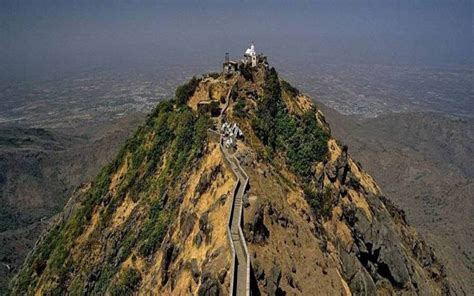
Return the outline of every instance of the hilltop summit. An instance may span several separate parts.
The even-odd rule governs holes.
[[[196,78],[177,88],[175,98],[160,103],[126,143],[112,163],[105,167],[93,182],[77,189],[60,216],[38,242],[12,284],[12,295],[55,294],[103,294],[118,295],[141,294],[172,295],[294,295],[340,294],[344,295],[409,294],[441,295],[451,293],[448,281],[433,251],[406,222],[404,213],[385,197],[377,184],[349,154],[349,149],[334,139],[322,113],[308,97],[279,77],[277,71],[268,65],[266,57],[255,54],[256,62],[233,62],[226,58],[222,73],[212,73]]]

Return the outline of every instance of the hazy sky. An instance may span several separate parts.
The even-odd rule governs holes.
[[[210,65],[220,61],[227,50],[233,56],[240,56],[250,41],[254,40],[258,50],[264,51],[275,64],[293,63],[304,64],[307,59],[330,63],[367,63],[435,65],[472,63],[472,1],[383,1],[298,1],[246,1],[168,1],[164,2],[146,1],[2,1],[0,3],[0,80],[38,78],[103,68],[121,70],[129,68],[166,67],[166,65],[195,64]]]

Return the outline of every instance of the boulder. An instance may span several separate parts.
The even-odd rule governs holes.
[[[336,164],[335,164],[337,172],[337,177],[340,181],[343,185],[346,179],[349,168],[347,150],[347,145],[344,145],[342,151],[341,155],[339,157],[336,161]]]
[[[356,189],[356,190],[360,188],[360,182],[358,178],[358,177],[351,173],[351,171],[348,171],[345,179],[345,183],[349,188]]]
[[[341,185],[339,192],[339,193],[341,197],[345,197],[347,194],[347,189],[345,185]]]
[[[190,263],[190,269],[192,277],[196,284],[197,283],[198,283],[201,272],[198,266],[197,261],[195,258],[193,258]]]
[[[285,228],[292,224],[292,223],[286,215],[280,212],[278,215],[277,219],[277,223],[281,226]]]
[[[223,284],[225,280],[227,274],[227,270],[226,269],[222,269],[219,273],[218,278],[220,283]]]
[[[287,274],[286,276],[287,282],[289,286],[295,289],[300,290],[299,284],[298,283],[293,277],[291,274]]]
[[[360,209],[356,207],[355,216],[355,222],[352,228],[354,234],[357,239],[355,241],[359,250],[357,255],[364,266],[367,270],[372,270],[376,269],[377,274],[389,280],[395,286],[401,288],[405,287],[410,283],[409,264],[406,255],[403,251],[402,243],[394,228],[393,223],[390,216],[383,205],[377,197],[370,196],[366,198],[373,214],[371,222]]]
[[[342,209],[342,216],[349,226],[353,227],[356,221],[356,207],[355,205],[351,203],[352,204],[343,204]]]
[[[267,279],[266,289],[268,295],[281,295],[282,291],[280,287],[279,286],[281,278],[281,271],[279,267],[277,266],[273,266]]]
[[[372,279],[365,269],[364,270],[363,268],[358,271],[350,281],[350,282],[349,286],[353,295],[376,295],[376,287]]]
[[[269,232],[267,228],[264,223],[264,208],[261,204],[260,206],[255,212],[252,222],[247,223],[244,228],[244,234],[247,241],[258,244],[264,243],[269,236]]]
[[[197,294],[199,296],[218,296],[223,295],[221,287],[218,280],[208,271],[205,271],[201,276],[201,284],[199,287]]]
[[[350,253],[345,251],[344,249],[340,249],[340,256],[343,269],[344,276],[347,280],[353,294],[356,295],[375,295],[376,288],[375,284],[370,275],[362,265],[357,258],[354,253]]]
[[[196,220],[197,220],[197,217],[195,213],[186,211],[181,214],[180,225],[180,239],[185,240],[189,235],[192,231]]]
[[[325,173],[328,178],[331,182],[335,182],[337,178],[337,169],[335,165],[331,164],[327,164],[325,167]]]
[[[209,215],[207,211],[200,217],[199,222],[199,228],[207,239],[210,235],[211,234],[212,228],[210,224],[209,223]]]
[[[243,204],[244,208],[248,208],[250,205],[249,198],[248,194],[244,194],[243,199]]]
[[[261,266],[258,261],[254,261],[252,265],[252,267],[254,271],[255,278],[259,281],[261,281],[265,279],[265,272],[263,268]]]
[[[194,239],[194,244],[199,248],[201,246],[203,239],[203,234],[200,230],[196,235]]]
[[[175,249],[177,249],[173,243],[167,243],[164,247],[163,258],[161,264],[161,272],[162,270],[161,277],[162,285],[166,284],[169,278],[169,271],[168,271],[171,264],[175,257],[174,255],[175,251]]]

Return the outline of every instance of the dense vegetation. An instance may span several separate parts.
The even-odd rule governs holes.
[[[239,97],[238,89],[238,85],[237,84],[233,86],[231,90],[230,95],[231,100],[235,102]]]
[[[201,80],[193,76],[191,80],[184,84],[180,86],[178,86],[175,92],[175,95],[177,103],[181,105],[185,105],[188,101],[189,99],[194,93]]]
[[[253,81],[253,77],[251,67],[249,64],[244,64],[246,63],[239,65],[239,70],[241,74],[246,80]]]
[[[221,74],[217,72],[210,72],[212,73],[208,73],[208,76],[213,78],[215,79],[219,78]]]
[[[257,112],[252,124],[257,136],[264,144],[268,149],[270,154],[279,151],[285,154],[285,159],[290,168],[296,175],[300,177],[305,189],[305,197],[313,210],[318,217],[328,217],[332,209],[332,194],[329,188],[324,188],[322,191],[316,188],[317,183],[314,179],[314,165],[316,162],[323,161],[327,153],[327,143],[329,136],[318,124],[315,115],[315,110],[311,110],[301,114],[291,114],[288,110],[282,98],[282,90],[286,92],[291,98],[295,98],[299,94],[298,90],[285,81],[280,82],[276,71],[272,67],[267,73],[264,86],[264,93],[257,103]]]
[[[257,136],[263,143],[265,145],[269,147],[273,150],[276,148],[276,131],[277,117],[285,116],[284,104],[281,99],[281,91],[277,74],[274,68],[271,68],[266,78],[263,97],[259,99],[257,106],[257,111],[255,119],[253,121],[253,127]]]
[[[284,91],[291,97],[295,97],[299,95],[300,93],[298,89],[294,87],[290,84],[284,80],[281,81],[281,86]]]
[[[115,295],[129,295],[140,282],[140,277],[134,269],[120,270],[121,264],[133,253],[138,256],[147,257],[152,256],[159,247],[174,216],[174,212],[178,205],[176,184],[183,181],[191,166],[196,165],[204,151],[210,119],[202,115],[198,116],[186,106],[169,102],[161,102],[147,119],[147,120],[126,143],[113,162],[102,170],[96,178],[90,189],[80,196],[80,206],[73,211],[70,217],[52,227],[44,240],[27,260],[18,276],[13,293],[24,294],[36,287],[41,276],[48,284],[45,294],[57,294],[61,291],[68,291],[73,295],[83,294],[87,277],[94,270],[100,270],[93,286],[88,287],[88,292],[94,294],[103,294],[108,291]],[[85,227],[91,223],[93,215],[98,215],[98,225],[81,248],[86,253],[99,249],[102,257],[100,262],[80,262],[89,258],[74,258],[70,252],[79,237],[84,234]],[[127,197],[138,203],[139,211],[132,212],[122,226],[109,234],[105,242],[100,235],[102,231],[114,229],[111,225],[113,216],[117,209]],[[128,167],[113,193],[109,191],[112,178],[124,166]],[[189,94],[196,82],[193,78],[182,91]]]
[[[313,171],[313,164],[318,161],[322,161],[327,152],[327,142],[329,135],[321,129],[316,120],[314,110],[306,112],[302,116],[289,113],[281,97],[281,88],[277,73],[272,67],[267,74],[265,80],[263,97],[258,100],[256,116],[253,122],[253,127],[258,138],[269,148],[270,152],[281,151],[286,152],[286,159],[291,169],[299,176],[306,179],[311,178]],[[286,89],[295,89],[285,82]],[[294,90],[290,92],[298,92]]]
[[[233,111],[236,116],[240,118],[244,118],[248,115],[247,114],[245,111],[246,105],[246,101],[243,99],[239,98],[236,103]]]
[[[307,185],[304,189],[304,194],[305,198],[308,202],[317,217],[322,217],[326,218],[330,217],[332,212],[333,206],[333,193],[329,187],[324,187],[322,191],[320,190],[314,189],[311,185]]]
[[[217,101],[212,101],[207,104],[204,104],[202,105],[198,108],[200,113],[205,114],[209,114],[213,117],[216,117],[220,115],[221,111],[220,107],[220,103]]]
[[[141,280],[140,274],[134,269],[132,268],[127,268],[126,270],[121,273],[117,281],[112,284],[110,289],[111,295],[130,295],[130,291],[134,291],[140,282]]]

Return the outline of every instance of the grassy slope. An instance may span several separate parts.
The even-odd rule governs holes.
[[[202,155],[207,135],[208,119],[204,116],[197,116],[188,108],[184,106],[178,107],[169,102],[162,102],[147,120],[126,143],[113,162],[102,170],[90,187],[79,193],[77,198],[81,202],[74,207],[68,218],[55,224],[27,260],[14,283],[13,294],[30,293],[34,291],[51,292],[66,290],[73,294],[77,294],[84,290],[85,277],[95,272],[98,276],[90,292],[101,293],[114,290],[133,289],[139,284],[140,279],[134,270],[121,270],[121,265],[132,253],[139,257],[146,257],[154,254],[159,247],[177,207],[178,186],[192,166],[196,165]],[[133,204],[133,209],[127,211],[122,223],[115,226],[117,211],[125,203]],[[119,281],[111,281],[117,272]],[[103,235],[104,231],[110,232],[106,239]]]

